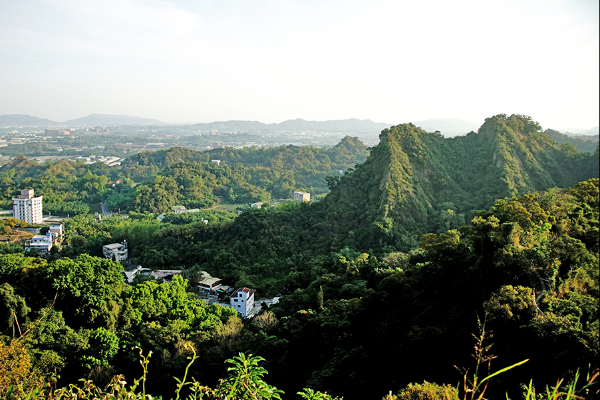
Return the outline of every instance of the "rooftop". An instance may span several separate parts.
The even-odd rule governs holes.
[[[105,248],[112,249],[120,249],[124,245],[120,243],[113,243],[115,244],[110,244],[102,246]]]
[[[182,270],[156,270],[151,273],[151,276],[157,279],[172,277],[177,274],[181,274]]]
[[[221,279],[219,278],[209,277],[211,278],[206,278],[199,281],[199,283],[210,286],[217,282],[221,281]]]
[[[238,289],[232,293],[230,297],[237,297],[237,294],[240,292],[244,292],[248,294],[248,297],[252,296],[255,292],[255,289],[250,289],[246,287]]]

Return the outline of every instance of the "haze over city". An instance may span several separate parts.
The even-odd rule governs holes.
[[[484,118],[500,113],[530,115],[545,128],[561,129],[590,128],[599,125],[599,77],[598,1],[422,1],[259,1],[251,2],[123,0],[86,1],[62,0],[27,0],[0,2],[0,114],[26,114],[61,122],[93,113],[131,115],[175,123],[227,120],[256,120],[270,124],[288,119],[325,120],[356,118],[393,124],[436,118],[457,118],[482,123]]]

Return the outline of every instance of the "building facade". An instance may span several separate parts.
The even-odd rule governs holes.
[[[49,253],[54,243],[54,235],[49,231],[44,235],[34,235],[31,239],[26,241],[24,247],[26,249],[32,249],[37,250],[39,254],[44,254]]]
[[[34,189],[23,189],[20,196],[12,198],[13,202],[13,212],[14,218],[24,221],[31,224],[41,224],[43,215],[42,206],[42,196],[34,197]]]
[[[127,242],[125,240],[121,243],[116,243],[105,245],[103,247],[103,253],[106,258],[119,262],[123,262],[123,261],[127,260],[128,256]]]
[[[231,307],[240,313],[243,318],[247,317],[249,313],[250,313],[254,306],[254,296],[255,290],[244,287],[236,290],[230,297],[230,303]]]
[[[49,226],[49,232],[54,233],[59,237],[62,237],[64,234],[64,225],[61,223],[50,223]]]
[[[296,191],[295,193],[294,191],[295,200],[299,202],[309,202],[310,200],[310,193],[306,192]]]

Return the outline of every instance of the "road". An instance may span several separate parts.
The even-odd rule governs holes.
[[[104,217],[108,217],[112,216],[112,214],[109,210],[107,205],[106,202],[102,202],[101,204],[101,208],[103,216]]]

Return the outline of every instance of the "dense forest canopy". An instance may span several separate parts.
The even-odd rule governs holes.
[[[379,145],[369,150],[349,136],[332,149],[286,146],[276,148],[220,149],[204,153],[179,148],[138,155],[121,168],[66,162],[40,166],[20,156],[0,171],[1,190],[10,197],[22,186],[32,187],[57,207],[88,207],[66,222],[66,245],[41,258],[5,245],[0,256],[1,357],[21,344],[29,358],[24,368],[32,387],[40,380],[64,385],[84,376],[105,385],[113,374],[140,370],[134,345],[153,352],[147,385],[150,393],[169,395],[177,385],[172,376],[182,376],[192,350],[200,357],[188,372],[213,388],[225,373],[223,361],[241,352],[264,357],[270,383],[290,397],[305,387],[350,399],[379,398],[425,380],[442,391],[464,379],[453,366],[473,367],[471,352],[478,329],[493,330],[493,371],[529,360],[493,379],[486,396],[518,398],[521,384],[532,379],[540,389],[562,377],[570,379],[577,369],[598,368],[599,151],[581,153],[572,145],[558,144],[529,117],[498,115],[487,119],[478,132],[450,139],[406,123],[382,131]],[[261,297],[282,295],[278,304],[251,319],[240,319],[232,309],[204,303],[196,295],[195,283],[203,270],[235,287],[253,287]],[[169,283],[146,278],[124,284],[120,264],[101,258],[101,245],[127,239],[132,260],[151,269],[182,269],[182,274]],[[289,202],[237,212],[207,209],[223,198],[229,202],[266,200],[302,189],[330,191],[321,201],[308,203]],[[113,215],[99,222],[87,213],[103,201],[128,211],[128,218]],[[175,203],[204,208],[198,214],[168,215],[160,222],[153,213],[168,211]]]
[[[273,148],[246,148],[239,150],[225,148],[210,152],[201,152],[180,148],[136,154],[124,167],[109,167],[102,163],[88,164],[63,160],[50,165],[40,165],[20,155],[0,169],[0,190],[5,194],[2,207],[11,208],[11,197],[17,194],[21,187],[32,187],[38,195],[44,195],[44,210],[49,213],[63,215],[76,215],[99,211],[99,203],[105,200],[111,210],[162,213],[169,211],[176,205],[183,205],[189,208],[202,208],[214,206],[220,199],[232,203],[250,203],[291,197],[295,190],[309,191],[315,196],[326,193],[328,189],[325,177],[331,175],[337,176],[365,160],[368,153],[368,148],[356,138],[345,137],[341,142],[331,148],[284,146]],[[224,161],[219,164],[210,160]]]

